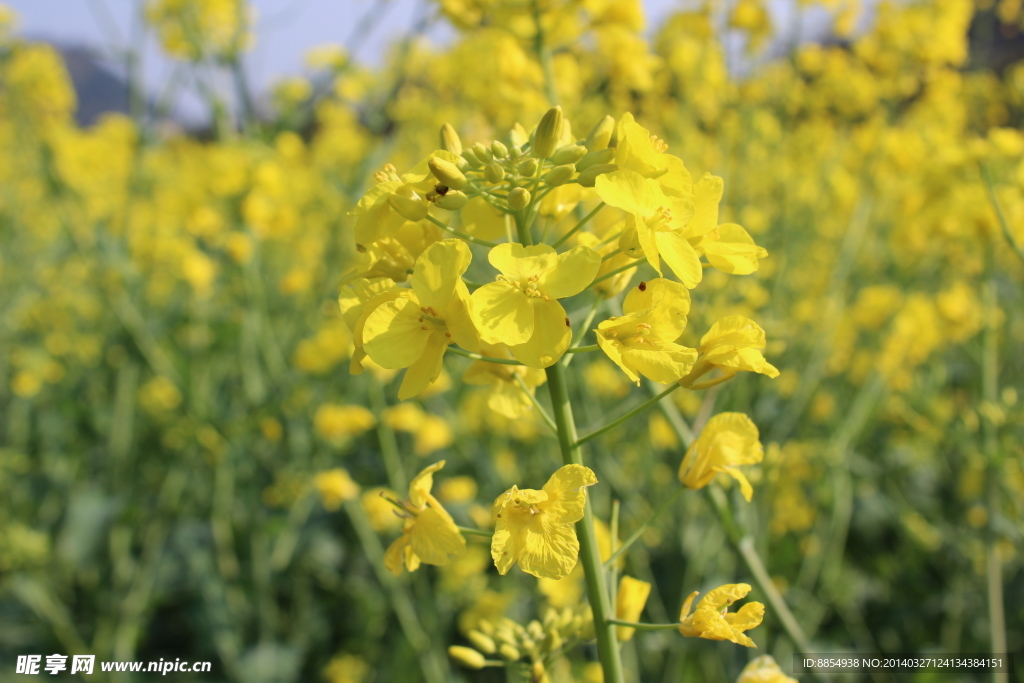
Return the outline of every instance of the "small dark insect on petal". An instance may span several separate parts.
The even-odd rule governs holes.
[[[438,184],[434,187],[437,194],[443,197],[448,193],[449,187],[442,184]]]
[[[565,320],[565,325],[568,327],[570,327],[570,321],[568,317],[566,317]]]
[[[647,283],[645,282],[640,282],[638,286],[638,289],[642,292],[646,291],[647,287]]]

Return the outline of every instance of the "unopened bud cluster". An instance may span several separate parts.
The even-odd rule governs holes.
[[[476,628],[466,634],[473,647],[451,646],[448,651],[451,658],[464,666],[477,669],[503,662],[508,665],[520,662],[529,667],[530,683],[547,683],[549,679],[544,663],[565,646],[594,639],[593,619],[589,608],[575,611],[570,608],[559,610],[548,608],[542,620],[533,620],[524,626],[508,618],[502,618],[495,621],[482,620]]]

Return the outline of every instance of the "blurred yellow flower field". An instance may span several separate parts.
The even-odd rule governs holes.
[[[744,683],[829,680],[794,668],[794,653],[1004,656],[1024,649],[1024,402],[1024,12],[1018,0],[805,1],[779,6],[757,0],[678,3],[661,25],[649,26],[640,0],[418,0],[423,19],[376,68],[350,57],[345,45],[320,45],[261,101],[247,88],[246,55],[262,38],[246,0],[146,0],[141,18],[208,111],[208,125],[188,130],[168,119],[165,104],[140,102],[84,128],[75,122],[77,95],[60,53],[19,33],[17,13],[0,3],[0,664],[2,681],[29,655],[94,655],[98,661],[211,661],[209,674],[170,673],[168,680],[355,683],[717,681]],[[850,680],[1009,681],[1019,674],[964,670],[848,675]],[[800,38],[802,21],[828,27],[817,41]],[[351,3],[365,19],[389,2]],[[441,46],[425,38],[438,25],[453,35]],[[97,669],[97,680],[134,678]]]

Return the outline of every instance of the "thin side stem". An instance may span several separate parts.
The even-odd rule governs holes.
[[[680,388],[681,385],[677,383],[670,386],[660,393],[631,410],[625,414],[602,427],[581,438],[576,442],[576,446],[580,446],[585,443],[615,428],[640,413],[657,404],[663,398]]]
[[[534,392],[527,386],[519,374],[515,374],[515,380],[520,388],[530,401],[546,425],[557,435],[558,429],[554,421],[537,399]]]
[[[614,618],[608,620],[611,624],[633,628],[637,630],[643,631],[666,630],[679,629],[680,623],[649,623],[633,622]]]
[[[488,531],[484,530],[480,530],[461,526],[457,526],[457,528],[462,534],[466,535],[483,537],[490,538],[493,536],[493,532]]]
[[[608,272],[594,280],[591,284],[592,286],[630,269],[638,266],[638,260]]]
[[[595,298],[587,315],[583,322],[574,334],[573,339],[577,344],[585,337],[592,323],[601,304],[604,299],[598,294]],[[560,362],[567,368],[575,356],[571,354],[566,354]]]
[[[602,201],[589,213],[583,218],[571,229],[551,245],[556,249],[570,238],[574,234],[585,226],[606,204]]]
[[[466,351],[455,346],[449,346],[447,351],[451,353],[475,360],[498,364],[509,365],[522,366],[522,363],[513,359],[506,359],[487,356],[477,353]]]
[[[469,242],[490,248],[497,246],[497,243],[495,243],[473,237],[467,234],[452,228],[429,214],[425,218],[444,230],[456,236]]]
[[[598,344],[594,344],[585,346],[569,348],[566,353],[584,353],[589,352],[598,351],[600,348]]]
[[[668,510],[669,510],[685,489],[680,486],[651,516],[651,517],[633,532],[611,555],[604,563],[605,567],[610,567],[630,548],[632,544],[638,540],[646,529],[658,519]]]

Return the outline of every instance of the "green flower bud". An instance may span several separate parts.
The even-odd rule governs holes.
[[[477,141],[472,147],[473,152],[476,157],[481,160],[482,163],[486,164],[493,160],[493,155],[490,149]]]
[[[552,187],[563,185],[570,180],[577,170],[573,164],[567,164],[555,167],[546,173],[542,178],[546,184]]]
[[[487,182],[494,184],[500,183],[505,178],[505,170],[501,165],[494,161],[491,161],[486,167],[484,171],[484,176]]]
[[[551,158],[551,162],[557,166],[567,164],[573,164],[580,160],[587,152],[586,148],[580,145],[574,144],[562,146],[555,151]]]
[[[613,117],[607,115],[597,123],[591,131],[586,141],[586,148],[592,152],[603,150],[612,145],[612,139],[615,133],[616,123]]]
[[[486,620],[481,620],[477,625],[477,630],[489,636],[493,635],[495,631],[495,626],[493,622]]]
[[[577,171],[582,172],[593,165],[610,163],[614,160],[616,152],[615,148],[608,147],[604,149],[588,152],[585,156],[576,163]]]
[[[491,150],[495,158],[505,158],[509,152],[508,148],[504,144],[496,140],[491,143]]]
[[[540,622],[536,620],[532,620],[526,627],[527,633],[535,640],[542,640],[545,634],[544,630]]]
[[[428,166],[435,177],[443,184],[447,186],[451,189],[460,190],[465,188],[468,183],[466,176],[460,171],[456,165],[438,157],[432,157],[428,162]]]
[[[477,649],[486,654],[493,654],[498,649],[493,639],[478,630],[472,630],[468,632],[467,637]]]
[[[449,189],[444,195],[438,197],[435,203],[438,207],[448,210],[457,210],[462,208],[468,202],[468,196],[461,191]]]
[[[440,130],[440,143],[441,149],[445,150],[457,155],[461,154],[463,150],[461,141],[455,129],[449,123],[445,123]]]
[[[499,648],[499,652],[502,657],[509,661],[515,661],[521,658],[521,652],[515,647],[509,644],[504,644]]]
[[[508,150],[508,155],[511,160],[519,159],[522,155],[522,150],[517,146],[512,145]]]
[[[578,180],[579,184],[584,187],[594,187],[598,175],[614,171],[619,169],[618,164],[594,164],[579,175]]]
[[[479,652],[470,648],[462,646],[450,646],[448,649],[448,654],[450,658],[462,665],[473,669],[481,669],[485,667],[486,663],[485,657]]]
[[[461,152],[461,156],[471,168],[477,169],[483,166],[483,164],[477,156],[473,153],[471,149],[465,149]]]
[[[530,192],[524,188],[515,188],[508,193],[507,202],[510,208],[514,210],[522,210],[529,206],[531,199]]]
[[[401,195],[392,193],[388,198],[389,205],[400,215],[404,218],[410,221],[418,221],[422,220],[427,216],[428,208],[426,202]]]
[[[550,157],[554,152],[558,143],[562,130],[563,113],[560,106],[556,106],[546,113],[537,127],[534,138],[532,151],[535,156],[542,159]]]
[[[539,163],[537,159],[532,157],[528,157],[521,162],[518,166],[519,173],[526,177],[533,177],[536,173],[539,167]]]

